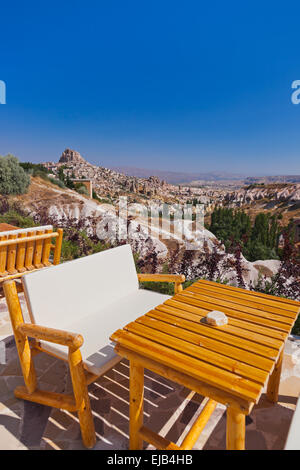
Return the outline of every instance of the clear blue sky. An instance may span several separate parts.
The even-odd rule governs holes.
[[[75,149],[93,163],[105,166],[123,165],[179,171],[225,171],[252,174],[300,174],[300,106],[291,103],[291,82],[300,78],[300,2],[224,1],[123,1],[55,1],[50,2],[32,1],[1,2],[0,55],[0,79],[7,83],[7,105],[0,105],[0,154],[13,153],[23,160],[37,161],[57,160],[66,146]]]

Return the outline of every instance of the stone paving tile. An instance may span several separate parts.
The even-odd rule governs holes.
[[[82,449],[79,425],[75,414],[26,402],[23,408],[19,407],[19,413],[8,414],[11,405],[7,401],[7,406],[0,411],[0,437],[5,429],[7,448],[52,449]],[[116,378],[118,374],[113,371],[92,384],[89,388],[97,435],[97,444],[95,449],[128,449],[128,387],[119,385],[111,381],[112,377]],[[158,387],[160,395],[155,394],[152,390],[145,390],[145,423],[157,432],[163,430],[164,435],[177,443],[189,428],[190,423],[204,398],[195,394],[189,401],[190,391],[170,382],[165,382],[168,388],[165,385]],[[246,442],[247,448],[283,448],[290,421],[293,411],[287,407],[275,405],[276,413],[273,405],[261,403],[251,414],[251,419],[247,427]],[[194,448],[215,449],[225,449],[225,444],[226,421],[224,413],[225,407],[216,410]],[[66,384],[68,375],[65,365],[61,366],[61,361],[57,361],[48,369],[50,376],[50,389],[56,387],[53,379],[59,377],[62,384]],[[5,386],[1,398],[9,396],[15,402],[12,392],[15,385],[20,383],[20,377],[10,377],[3,377]],[[181,411],[180,407],[185,399],[188,401],[185,407]],[[124,370],[124,365],[115,366],[115,370]],[[159,376],[156,382],[149,380],[149,385],[161,381]],[[40,362],[44,356],[47,363],[47,356],[41,353]],[[45,373],[40,376],[45,380]],[[7,433],[14,436],[8,438]],[[48,386],[46,382],[42,386]]]
[[[38,447],[47,425],[49,416],[51,412],[51,408],[38,404],[26,401],[24,403],[24,410],[22,418],[22,422],[20,428],[20,439],[26,446],[31,447]]]
[[[22,449],[22,450],[27,448],[21,441],[19,435],[19,430],[21,422],[20,417],[10,410],[6,409],[5,411],[1,410],[0,415],[0,450],[17,450]]]

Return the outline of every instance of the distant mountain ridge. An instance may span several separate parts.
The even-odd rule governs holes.
[[[178,172],[163,170],[139,168],[127,166],[119,166],[115,167],[110,167],[114,170],[127,175],[142,178],[146,178],[150,176],[156,176],[170,184],[184,184],[197,183],[209,181],[239,181],[244,184],[263,183],[267,184],[270,183],[300,183],[300,175],[286,175],[264,176],[248,176],[244,174],[238,174],[227,172],[217,171],[205,172],[201,173],[197,172],[193,173]]]
[[[122,180],[130,178],[147,179],[152,177],[159,178],[161,182],[173,185],[184,185],[192,187],[200,187],[207,184],[212,185],[218,184],[221,186],[239,186],[255,184],[286,183],[300,183],[300,175],[253,176],[248,176],[244,174],[239,174],[222,171],[198,172],[193,173],[153,169],[149,169],[126,166],[119,166],[107,168],[102,167],[91,164],[81,156],[79,152],[66,147],[59,160],[58,164],[53,162],[46,162],[45,166],[54,168],[58,165],[69,165],[80,168],[81,174],[84,169],[88,173],[94,173],[90,170],[93,168],[99,172],[117,172],[116,178]],[[86,174],[86,177],[91,176]]]
[[[272,183],[300,183],[300,175],[279,175],[275,176],[255,177],[248,177],[244,180],[245,184],[259,183],[267,183],[265,184]]]
[[[156,176],[161,179],[165,180],[168,184],[180,184],[189,183],[193,181],[199,180],[206,181],[221,181],[219,180],[238,181],[246,179],[246,175],[228,173],[215,171],[203,173],[196,172],[194,173],[176,172],[164,170],[150,169],[139,168],[127,166],[119,166],[117,167],[110,167],[114,170],[125,174],[129,176],[133,176],[137,177],[144,178],[151,176]]]

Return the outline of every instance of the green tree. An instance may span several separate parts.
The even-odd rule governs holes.
[[[61,180],[64,184],[65,182],[65,177],[63,169],[63,167],[60,167],[58,171],[58,176],[59,180]]]
[[[251,236],[252,241],[255,241],[262,244],[267,246],[268,245],[269,225],[269,221],[268,216],[264,213],[259,213],[256,217],[254,223],[254,225]]]
[[[89,196],[89,194],[88,190],[84,184],[77,183],[76,185],[75,183],[75,190],[79,193],[84,195]]]
[[[19,160],[11,154],[6,155],[8,156],[0,156],[0,194],[6,195],[13,194],[22,194],[26,192],[30,183],[30,177],[19,164]]]
[[[265,213],[258,213],[252,226],[250,218],[243,210],[235,210],[228,208],[218,207],[213,212],[211,216],[211,222],[209,229],[225,246],[227,251],[234,251],[234,247],[239,244],[243,254],[249,261],[254,261],[258,259],[278,259],[278,255],[279,251],[278,247],[280,231],[281,229],[278,223],[278,219],[275,215],[271,216]]]
[[[219,207],[215,209],[212,214],[211,219],[211,223],[209,229],[219,239],[224,243],[227,249],[233,244],[240,242],[245,238],[246,239],[250,236],[251,230],[251,222],[249,216],[245,212],[240,210],[236,211],[232,209]]]
[[[29,162],[20,162],[20,166],[28,173],[33,176],[40,176],[41,174],[41,172],[44,176],[48,174],[48,170],[41,164],[36,164]]]

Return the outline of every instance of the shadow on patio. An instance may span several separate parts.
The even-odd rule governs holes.
[[[6,346],[6,365],[0,365],[0,440],[2,449],[83,449],[78,421],[76,414],[71,413],[16,399],[12,393],[16,385],[24,384],[13,338]],[[205,403],[206,399],[185,388],[156,375],[146,370],[145,381],[144,423],[154,431],[179,444],[200,412]],[[129,398],[129,370],[127,361],[123,360],[89,387],[89,391],[97,436],[96,449],[116,450],[128,448]],[[284,396],[284,381],[278,405],[271,405],[263,395],[260,401],[246,421],[246,449],[283,449],[296,401],[296,397],[288,393]],[[34,358],[41,388],[59,392],[71,392],[71,384],[67,364],[42,353]],[[196,444],[194,449],[226,449],[226,421],[225,406],[218,405]]]

